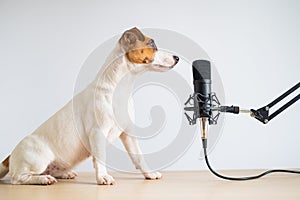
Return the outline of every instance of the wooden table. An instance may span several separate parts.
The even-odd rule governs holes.
[[[163,172],[163,179],[154,181],[148,180],[144,180],[141,174],[117,173],[111,173],[114,177],[117,183],[115,186],[100,186],[96,184],[94,173],[90,172],[86,173],[79,173],[79,177],[74,180],[60,180],[56,184],[49,186],[10,185],[8,177],[0,181],[0,200],[36,200],[40,199],[45,200],[56,200],[60,199],[69,200],[110,199],[128,199],[132,200],[137,199],[179,199],[183,200],[192,199],[228,199],[232,200],[236,199],[240,200],[255,199],[286,199],[290,200],[295,199],[300,200],[300,175],[286,174],[273,174],[260,179],[249,181],[239,182],[227,181],[219,179],[215,177],[207,171],[173,171],[171,172]],[[251,175],[260,172],[255,170],[247,170],[242,171],[223,171],[228,175]]]

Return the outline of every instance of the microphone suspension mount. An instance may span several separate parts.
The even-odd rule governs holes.
[[[197,121],[197,119],[201,117],[200,110],[203,109],[201,110],[205,109],[208,110],[209,114],[208,120],[210,125],[216,125],[220,114],[220,112],[224,112],[224,107],[222,106],[221,105],[219,100],[214,92],[213,92],[211,93],[210,93],[208,98],[204,98],[206,100],[201,100],[203,99],[203,95],[199,93],[193,93],[193,94],[189,96],[188,100],[186,101],[184,105],[185,105],[184,110],[188,111],[184,113],[190,125],[195,125]],[[203,105],[208,105],[208,107],[199,107],[199,103],[203,103]],[[192,111],[193,113],[191,117],[190,115],[186,113]]]

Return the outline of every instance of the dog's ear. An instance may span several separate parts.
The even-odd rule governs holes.
[[[126,31],[122,36],[119,41],[119,42],[124,49],[127,50],[131,49],[134,45],[136,43],[137,37],[134,33],[130,31]]]
[[[134,33],[138,40],[143,42],[144,40],[145,42],[145,36],[143,34],[138,28],[135,27],[127,31],[131,31],[130,32]]]

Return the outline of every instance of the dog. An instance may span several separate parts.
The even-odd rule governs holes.
[[[12,152],[0,165],[0,178],[4,177],[9,172],[12,184],[30,184],[49,185],[57,182],[57,179],[73,179],[78,175],[71,170],[82,161],[92,156],[96,175],[97,184],[102,185],[111,185],[115,184],[114,178],[108,174],[105,164],[107,144],[120,138],[133,163],[137,169],[139,169],[146,179],[156,180],[162,177],[161,173],[157,172],[152,172],[147,165],[139,146],[137,139],[127,133],[126,129],[119,126],[114,116],[113,105],[113,96],[116,88],[124,77],[130,77],[121,83],[126,94],[130,94],[130,89],[136,78],[145,72],[149,71],[162,72],[170,70],[178,63],[179,59],[177,56],[157,49],[154,40],[146,36],[138,29],[135,27],[124,32],[111,53],[106,60],[103,66],[97,75],[96,79],[62,108],[39,127],[30,135],[25,137],[15,148]],[[123,125],[127,123],[125,119]]]

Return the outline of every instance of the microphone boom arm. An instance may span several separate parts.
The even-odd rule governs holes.
[[[275,117],[290,106],[300,99],[300,94],[299,94],[292,99],[277,110],[270,115],[269,116],[269,111],[271,107],[272,107],[278,103],[292,93],[297,90],[300,86],[300,82],[294,86],[283,94],[267,105],[258,109],[258,110],[251,109],[251,116],[252,116],[261,122],[265,124],[266,124]]]

